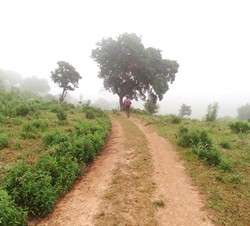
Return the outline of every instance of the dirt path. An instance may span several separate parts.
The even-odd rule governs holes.
[[[191,180],[186,174],[182,163],[179,159],[172,145],[149,128],[144,126],[139,120],[132,117],[128,121],[135,123],[146,137],[153,167],[152,179],[155,184],[155,188],[153,194],[153,200],[163,200],[166,206],[156,208],[155,215],[156,221],[150,221],[155,223],[146,225],[179,226],[207,226],[212,225],[208,219],[205,211],[203,211],[203,205],[197,189],[191,185]],[[128,156],[132,156],[132,149],[127,150],[125,145],[127,137],[124,134],[124,126],[121,125],[118,120],[111,116],[113,126],[108,144],[102,155],[97,158],[90,168],[87,174],[74,186],[72,190],[59,201],[54,211],[43,220],[39,222],[32,222],[28,225],[51,226],[88,226],[97,225],[110,226],[112,225],[95,224],[94,218],[102,213],[101,208],[106,207],[104,197],[106,192],[112,184],[117,182],[112,182],[116,170],[127,164],[127,168],[123,167],[123,169],[134,169],[129,164]],[[129,221],[138,223],[122,224],[118,224],[122,226],[134,226],[138,225],[143,226],[147,224],[141,224],[136,221]],[[132,213],[128,211],[128,218],[131,218]],[[128,206],[133,202],[130,200]],[[133,199],[137,198],[132,195]]]
[[[183,163],[179,159],[177,153],[172,145],[165,139],[159,136],[152,128],[145,126],[136,118],[130,118],[144,133],[149,143],[149,149],[151,154],[154,167],[154,179],[156,184],[155,197],[160,197],[166,204],[163,208],[159,208],[157,212],[157,218],[161,219],[159,225],[166,226],[185,226],[203,226],[214,225],[209,220],[205,211],[203,211],[204,206],[202,202],[197,189],[192,185],[191,178],[186,175]]]

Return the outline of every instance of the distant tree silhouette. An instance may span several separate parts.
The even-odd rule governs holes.
[[[62,93],[59,98],[59,103],[63,102],[67,94],[67,91],[72,91],[76,89],[74,88],[78,88],[78,83],[81,78],[82,78],[80,75],[73,66],[68,63],[64,61],[60,61],[56,64],[58,64],[58,68],[51,72],[51,78],[53,82],[58,84],[59,87],[63,89]]]
[[[237,118],[241,120],[245,120],[249,121],[250,119],[250,104],[248,103],[242,106],[237,109],[238,114]]]
[[[42,78],[38,78],[35,76],[31,77],[30,77],[22,79],[20,83],[20,89],[23,90],[27,90],[31,91],[35,93],[42,94],[47,94],[49,92],[50,88],[50,87],[47,80]]]
[[[219,106],[218,103],[214,102],[216,103],[210,104],[208,106],[207,113],[205,117],[205,121],[210,122],[215,121],[217,118]]]
[[[191,108],[192,107],[184,104],[183,103],[179,111],[179,115],[180,117],[184,117],[186,114],[186,116],[190,116],[192,112]]]

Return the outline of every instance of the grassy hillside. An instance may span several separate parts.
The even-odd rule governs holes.
[[[204,195],[206,200],[205,202],[213,217],[213,221],[219,225],[229,225],[231,226],[250,225],[250,133],[250,124],[246,122],[206,122],[194,120],[182,119],[176,116],[144,116],[140,115],[139,117],[144,120],[145,124],[155,127],[159,134],[176,144],[177,150],[185,161],[188,172],[192,177],[195,183],[200,189]]]
[[[75,180],[84,169],[85,165],[89,163],[102,149],[106,139],[109,133],[110,123],[106,113],[99,109],[85,105],[76,107],[70,104],[59,105],[52,102],[47,102],[37,97],[29,98],[24,98],[18,93],[12,92],[8,93],[2,92],[0,95],[1,102],[0,109],[0,215],[0,225],[26,225],[29,216],[43,216],[52,210],[58,198],[67,192],[73,184]]]

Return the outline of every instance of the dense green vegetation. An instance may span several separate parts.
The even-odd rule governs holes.
[[[78,176],[83,172],[85,167],[102,149],[109,132],[110,125],[111,125],[106,113],[99,109],[94,108],[88,105],[76,106],[69,104],[65,104],[59,105],[52,102],[47,102],[38,97],[34,97],[26,99],[19,93],[11,92],[1,92],[0,97],[1,101],[0,110],[0,199],[0,225],[26,225],[28,217],[35,216],[44,216],[53,209],[55,204],[59,197],[65,194],[71,187]]]
[[[151,125],[156,128],[160,135],[167,138],[176,145],[178,151],[185,160],[187,169],[202,192],[205,195],[207,206],[211,212],[214,222],[219,225],[228,225],[232,226],[239,225],[250,225],[250,135],[249,131],[250,123],[241,121],[235,121],[231,122],[223,121],[215,121],[211,122],[194,120],[182,119],[176,115],[159,116],[137,115],[144,120],[146,126]]]

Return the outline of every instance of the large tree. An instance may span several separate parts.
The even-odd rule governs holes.
[[[78,88],[78,83],[81,78],[82,78],[80,75],[73,66],[68,63],[64,61],[60,61],[56,64],[58,64],[58,68],[51,72],[51,78],[53,82],[58,84],[59,87],[63,89],[62,93],[59,99],[60,104],[62,102],[63,102],[67,94],[67,91],[72,91],[76,89],[74,88]]]
[[[178,71],[179,66],[177,62],[172,60],[162,59],[161,50],[150,47],[145,49],[140,37],[133,33],[132,34],[124,33],[119,36],[116,40],[112,38],[103,39],[97,43],[97,48],[92,51],[92,59],[97,62],[100,70],[98,76],[103,79],[103,82],[105,89],[119,96],[120,107],[122,108],[122,102],[125,95],[128,95],[132,99],[138,100],[139,97],[143,100],[147,99],[155,103],[159,100],[162,100],[163,96],[169,89],[169,83],[171,83],[175,80],[175,76]]]

